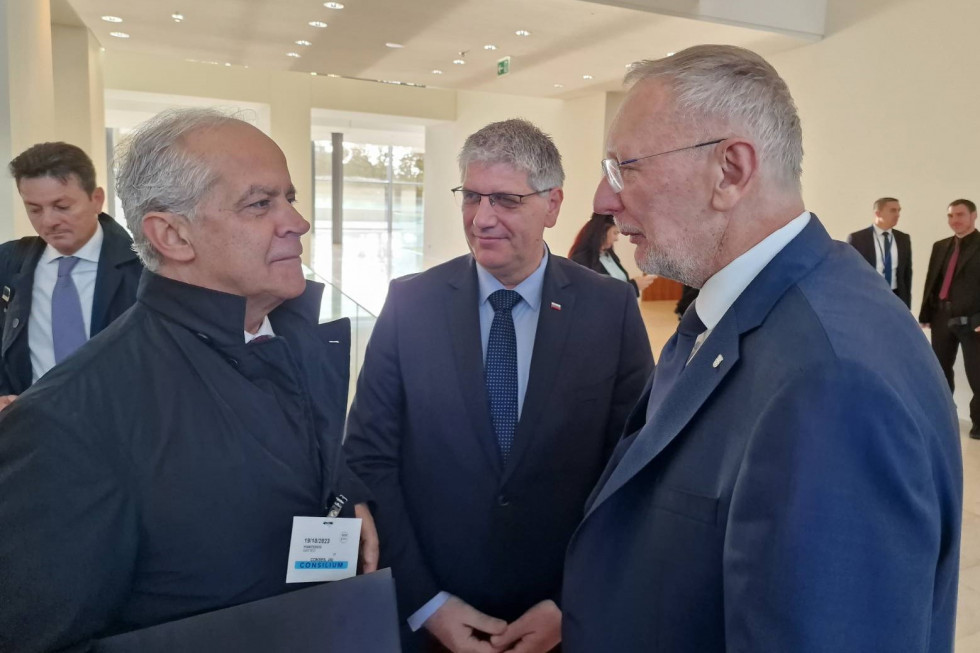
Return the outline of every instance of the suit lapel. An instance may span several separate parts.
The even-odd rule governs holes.
[[[479,317],[479,295],[475,264],[471,256],[461,260],[458,273],[452,275],[447,303],[456,373],[466,410],[470,418],[473,433],[491,468],[499,477],[502,466],[489,415],[489,401],[484,378],[484,366]]]
[[[97,271],[92,307],[90,335],[94,336],[107,326],[112,300],[122,280],[122,274],[119,267],[138,258],[131,248],[132,244],[128,237],[108,214],[100,214],[99,219],[104,234]]]
[[[717,324],[677,381],[656,415],[642,428],[616,468],[610,473],[605,484],[595,495],[595,500],[586,513],[586,519],[605,501],[651,462],[676,438],[737,364],[741,337],[761,324],[772,308],[791,286],[811,270],[830,253],[833,242],[815,215],[811,214],[810,222],[797,237],[784,247],[754,279]]]
[[[575,320],[575,296],[567,277],[553,256],[549,256],[542,285],[541,301],[522,413],[516,429],[513,449],[504,473],[504,483],[512,473],[530,447],[533,439],[540,431],[538,425],[549,404],[549,399],[555,389],[570,326]],[[555,303],[560,309],[551,308]]]
[[[4,316],[3,336],[0,345],[0,355],[7,359],[12,346],[26,330],[31,310],[34,276],[34,272],[39,260],[45,249],[46,245],[42,239],[36,238],[30,247],[17,274],[11,280],[10,288],[11,297]]]

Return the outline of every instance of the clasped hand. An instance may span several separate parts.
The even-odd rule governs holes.
[[[547,653],[561,641],[561,611],[552,600],[543,601],[530,608],[521,617],[509,624],[503,620],[491,617],[477,610],[454,595],[426,621],[425,628],[453,653],[497,653],[506,651],[516,653]]]

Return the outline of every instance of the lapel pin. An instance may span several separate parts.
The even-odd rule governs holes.
[[[723,361],[723,356],[719,354],[713,362],[712,366],[714,367],[712,368],[718,368]]]
[[[552,310],[561,311],[562,307],[561,308],[561,304],[554,302],[550,302],[550,307]]]

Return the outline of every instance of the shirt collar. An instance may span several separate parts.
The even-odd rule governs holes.
[[[98,263],[104,238],[104,233],[101,224],[97,222],[97,226],[96,230],[90,239],[77,251],[72,256],[82,260]],[[48,243],[38,263],[44,264],[49,263],[64,256]]]
[[[546,245],[541,262],[534,272],[523,281],[513,288],[534,311],[539,310],[541,301],[544,274],[550,253]],[[476,266],[478,279],[480,304],[487,302],[490,295],[497,290],[506,289],[504,285],[498,280],[486,269],[477,262]]]
[[[756,245],[732,261],[706,281],[695,302],[695,310],[709,331],[713,329],[744,290],[776,255],[806,227],[810,220],[811,215],[805,210],[801,215],[768,236]]]
[[[881,228],[877,225],[873,223],[872,226],[874,230],[876,235],[880,238],[882,234],[887,232],[891,234],[891,229],[887,230],[885,230]]]
[[[259,329],[254,334],[244,331],[245,342],[248,343],[261,336],[268,336],[273,337],[276,335],[273,329],[267,314],[263,319]]]

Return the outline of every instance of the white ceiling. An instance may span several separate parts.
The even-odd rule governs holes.
[[[749,47],[764,55],[801,46],[807,41],[759,30],[662,15],[579,0],[343,0],[344,10],[327,9],[321,0],[215,0],[161,3],[157,0],[68,0],[70,5],[108,51],[144,53],[214,63],[392,81],[446,88],[568,99],[595,92],[619,89],[626,64],[645,58],[656,58],[698,43],[727,43]],[[498,78],[495,73],[498,58],[511,56],[511,74]],[[70,11],[57,10],[52,20],[71,22]],[[116,25],[100,20],[106,14],[124,19]],[[109,35],[113,30],[129,33],[130,39],[118,39]],[[310,27],[309,21],[326,21],[328,28]],[[170,18],[176,10],[185,16],[179,24]],[[519,28],[532,32],[528,38],[514,35]],[[465,66],[451,63],[464,51]],[[386,42],[402,43],[403,49],[388,49]],[[498,46],[494,52],[483,49],[486,43]],[[296,40],[309,40],[310,46],[295,45]],[[302,58],[289,58],[287,52],[298,52]]]

